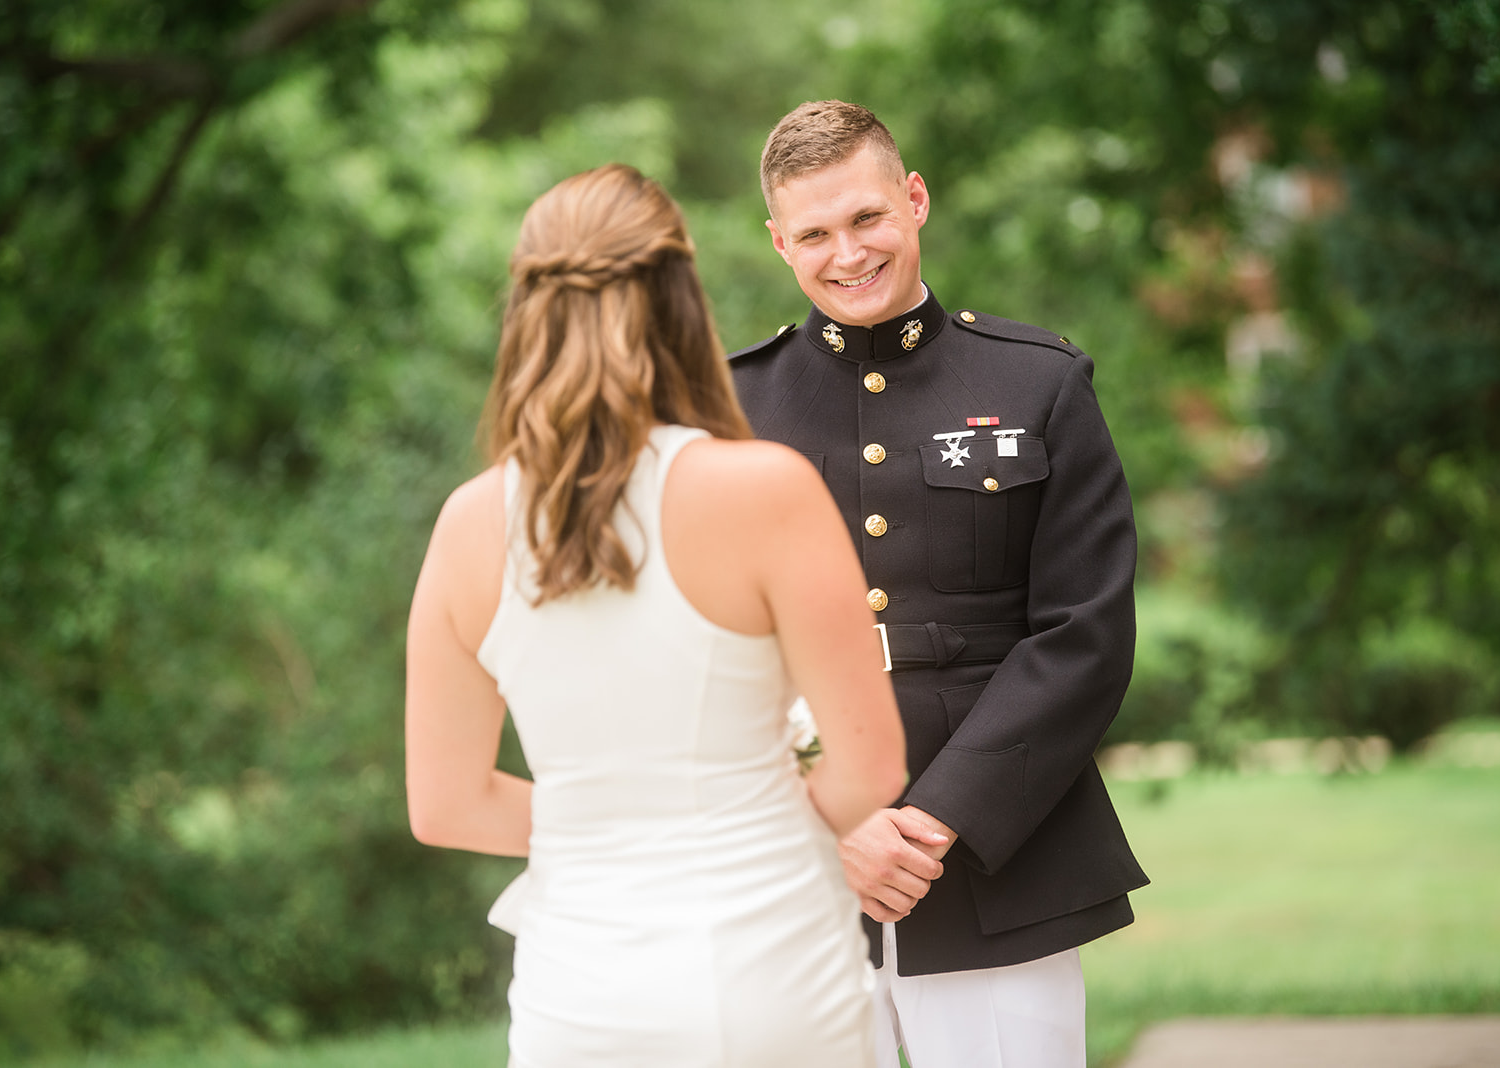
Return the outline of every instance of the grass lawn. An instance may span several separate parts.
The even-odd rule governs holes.
[[[1374,775],[1197,773],[1163,783],[1117,782],[1111,788],[1129,836],[1154,883],[1134,896],[1138,922],[1085,948],[1083,959],[1088,986],[1090,1063],[1099,1067],[1121,1058],[1140,1029],[1157,1020],[1192,1015],[1500,1012],[1500,769],[1399,762]],[[409,1031],[282,1050],[253,1047],[134,1058],[95,1056],[49,1060],[44,1068],[386,1068],[433,1064],[449,1068],[504,1068],[504,1026]]]
[[[1500,768],[1441,767],[1397,762],[1377,775],[1194,775],[1164,783],[1115,783],[1111,788],[1131,841],[1154,884],[1134,895],[1137,923],[1084,949],[1083,960],[1088,987],[1090,1062],[1104,1065],[1124,1054],[1138,1030],[1156,1020],[1186,1015],[1500,1012]]]
[[[504,1068],[507,1062],[504,1025],[495,1024],[482,1027],[419,1029],[284,1048],[245,1043],[212,1049],[170,1053],[162,1052],[133,1056],[87,1055],[28,1062],[26,1068]]]

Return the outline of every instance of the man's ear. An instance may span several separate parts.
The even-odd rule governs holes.
[[[767,219],[765,225],[771,235],[773,247],[786,263],[790,264],[789,256],[787,251],[785,238],[776,224],[774,219]]]
[[[919,229],[927,220],[930,208],[930,198],[923,179],[917,171],[911,171],[906,180],[907,193],[913,209],[915,221]]]

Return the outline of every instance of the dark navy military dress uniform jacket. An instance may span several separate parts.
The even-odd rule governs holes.
[[[730,356],[737,391],[756,434],[797,448],[821,470],[859,550],[877,619],[884,627],[907,741],[910,781],[902,800],[935,816],[958,832],[943,874],[896,929],[900,974],[928,974],[1020,963],[1080,945],[1132,921],[1127,892],[1148,882],[1127,842],[1092,757],[1126,690],[1133,664],[1135,531],[1126,480],[1091,385],[1093,363],[1066,339],[1028,325],[967,311],[949,315],[931,294],[917,310],[871,329],[837,325],[814,307],[806,323]],[[873,960],[881,963],[879,927],[865,917]]]

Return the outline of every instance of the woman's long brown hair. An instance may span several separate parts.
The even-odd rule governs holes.
[[[510,265],[512,287],[504,313],[494,376],[485,404],[481,435],[492,464],[515,458],[521,471],[527,542],[537,561],[537,604],[598,583],[632,590],[639,567],[617,530],[622,493],[652,425],[670,423],[703,428],[718,438],[748,438],[752,434],[734,393],[726,361],[693,260],[693,250],[680,209],[659,184],[624,165],[612,164],[565,179],[537,200],[526,214]]]

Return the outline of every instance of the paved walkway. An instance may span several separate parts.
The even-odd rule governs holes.
[[[1183,1019],[1152,1026],[1141,1035],[1121,1068],[1500,1068],[1500,1016],[1417,1016],[1403,1017]]]

